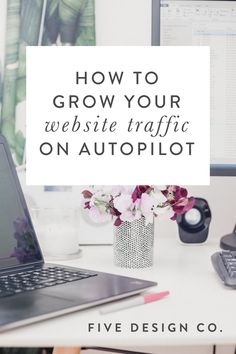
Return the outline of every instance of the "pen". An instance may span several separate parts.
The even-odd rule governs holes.
[[[121,310],[130,308],[141,305],[147,304],[161,299],[168,295],[169,295],[169,291],[161,291],[163,292],[155,293],[149,293],[132,297],[133,298],[129,299],[109,305],[104,308],[100,309],[100,314],[106,314],[114,312]]]

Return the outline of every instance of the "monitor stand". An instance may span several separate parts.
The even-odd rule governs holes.
[[[236,224],[233,231],[231,234],[230,234],[223,236],[220,241],[220,247],[225,250],[236,251]]]

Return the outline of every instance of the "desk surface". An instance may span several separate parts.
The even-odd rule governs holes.
[[[149,304],[107,315],[100,315],[98,307],[68,315],[4,333],[0,335],[0,347],[7,346],[15,346],[68,345],[125,346],[125,347],[144,346],[175,345],[226,344],[236,343],[236,291],[224,287],[220,282],[211,265],[210,258],[211,254],[218,249],[218,244],[212,241],[208,244],[196,246],[182,245],[173,236],[173,239],[155,239],[155,264],[153,268],[144,270],[129,270],[117,268],[113,264],[112,246],[84,246],[82,257],[76,260],[62,262],[64,264],[142,278],[159,282],[156,290],[170,290],[170,296],[158,302]],[[92,333],[88,332],[88,322],[112,324],[120,321],[122,328],[122,333],[116,333],[113,326],[108,334],[104,329],[100,333],[96,331]],[[130,333],[130,325],[133,321],[139,325],[139,332]],[[187,323],[188,332],[179,332],[179,323]],[[206,329],[210,323],[216,324],[218,329],[214,332],[210,332]],[[142,323],[149,323],[149,333],[141,331]],[[171,323],[175,323],[177,332],[170,332],[167,327]],[[152,323],[158,323],[159,332],[152,332]],[[204,332],[198,332],[196,328],[198,323],[203,323]],[[166,327],[162,333],[162,323]]]

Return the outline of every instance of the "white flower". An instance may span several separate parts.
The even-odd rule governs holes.
[[[98,223],[104,223],[108,221],[111,221],[111,215],[108,214],[100,211],[97,207],[93,206],[88,210],[88,212],[89,216],[93,222]]]
[[[134,203],[130,194],[123,194],[114,199],[114,207],[122,214],[119,216],[122,221],[131,221],[139,219],[141,216],[141,212],[139,208],[139,200],[135,201]]]
[[[157,216],[164,213],[168,210],[169,207],[164,205],[167,200],[166,198],[160,190],[156,189],[155,191],[149,194],[145,193],[142,194],[141,199],[140,207],[142,215],[146,218],[146,223],[153,223],[153,220],[154,216]]]

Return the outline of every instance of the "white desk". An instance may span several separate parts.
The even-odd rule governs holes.
[[[210,262],[210,255],[218,249],[218,243],[211,242],[205,245],[193,246],[181,245],[174,236],[172,239],[155,239],[156,260],[154,268],[143,270],[127,270],[114,267],[113,262],[112,246],[84,246],[82,258],[76,260],[64,262],[64,264],[137,277],[158,281],[158,290],[164,290],[169,289],[171,293],[169,297],[154,303],[103,316],[99,314],[98,308],[86,310],[4,333],[0,335],[0,347],[7,346],[22,346],[83,345],[130,347],[138,346],[183,345],[236,344],[236,291],[225,288],[220,282],[213,269]],[[129,326],[132,321],[139,324],[143,322],[165,324],[172,323],[188,323],[188,333],[170,332],[144,333],[140,331],[136,333],[130,333]],[[88,322],[102,323],[121,322],[123,329],[122,333],[108,332],[97,333],[99,332],[88,333]],[[218,327],[217,332],[210,333],[206,332],[200,333],[196,331],[196,326],[199,322],[207,324],[216,323]]]

